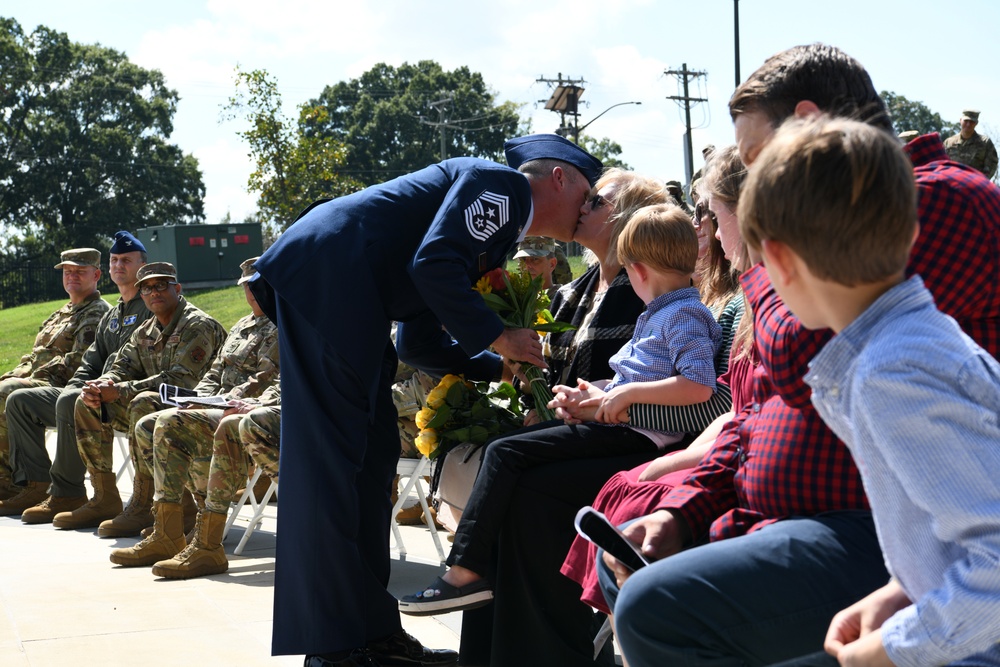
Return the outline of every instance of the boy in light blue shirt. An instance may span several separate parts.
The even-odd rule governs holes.
[[[891,579],[886,585],[834,616],[823,648],[842,665],[928,666],[957,663],[1000,666],[1000,387],[1000,364],[962,332],[954,320],[938,311],[919,275],[905,280],[904,271],[918,228],[912,165],[891,135],[859,122],[821,117],[786,123],[755,162],[740,202],[740,228],[749,246],[761,250],[771,282],[788,307],[809,328],[832,328],[836,335],[811,362],[806,381],[812,389],[812,402],[828,425],[848,445],[862,475]],[[798,664],[821,664],[808,659]]]

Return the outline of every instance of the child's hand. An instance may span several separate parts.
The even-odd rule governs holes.
[[[883,623],[896,612],[910,605],[911,601],[896,580],[891,580],[888,584],[870,594],[861,600],[836,614],[831,622],[824,643],[825,650],[831,655],[837,658],[841,665],[891,665],[882,645],[880,629]]]
[[[580,403],[590,397],[603,395],[602,391],[585,380],[579,379],[576,388],[565,385],[557,385],[553,387],[554,396],[553,400],[549,402],[548,407],[554,409],[557,417],[564,420],[566,424],[577,424],[586,421],[593,421],[593,415],[597,408],[585,409],[581,410]]]
[[[628,385],[622,385],[610,391],[580,402],[580,410],[596,406],[595,420],[602,423],[612,424],[629,423],[628,409],[633,402]]]

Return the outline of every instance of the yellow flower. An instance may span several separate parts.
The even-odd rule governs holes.
[[[415,422],[417,427],[422,430],[426,428],[427,424],[436,416],[436,411],[429,408],[422,408],[415,414]]]
[[[474,286],[474,290],[481,294],[488,294],[492,292],[492,289],[489,278],[488,276],[484,276],[478,280]]]
[[[442,388],[440,384],[430,391],[427,396],[426,402],[428,407],[436,410],[444,404],[447,392],[447,388]]]
[[[442,379],[436,387],[443,388],[446,392],[452,386],[457,383],[462,381],[462,377],[452,374],[447,374]]]
[[[542,325],[547,323],[547,319],[543,316],[541,312],[537,313],[537,318],[535,324],[538,325]]]
[[[420,453],[425,456],[430,456],[437,448],[439,443],[437,433],[434,429],[424,429],[417,437],[414,444]]]

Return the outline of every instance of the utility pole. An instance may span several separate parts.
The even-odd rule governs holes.
[[[739,28],[739,0],[734,0],[734,42],[735,64],[735,87],[739,87],[741,83],[740,66],[740,51]]]
[[[448,123],[446,116],[447,107],[454,101],[451,96],[427,104],[437,111],[439,116],[439,121],[435,123],[420,117],[422,123],[438,128],[440,132],[440,160],[447,160],[447,146],[446,129],[462,130],[462,127]]]
[[[667,96],[667,99],[672,99],[682,103],[685,111],[685,169],[687,186],[689,191],[693,172],[693,153],[691,131],[691,116],[690,111],[692,102],[707,102],[707,98],[692,98],[689,94],[689,84],[690,80],[705,76],[708,72],[688,70],[687,64],[683,62],[681,70],[666,70],[665,74],[677,77],[682,84],[683,96]]]
[[[563,78],[560,71],[556,79],[546,78],[540,75],[536,82],[556,85],[556,89],[548,100],[538,100],[545,103],[545,109],[560,113],[560,126],[555,132],[562,136],[572,135],[577,144],[579,135],[578,116],[579,100],[585,89],[580,85],[585,83],[584,79]],[[566,116],[572,116],[573,125],[567,125]]]

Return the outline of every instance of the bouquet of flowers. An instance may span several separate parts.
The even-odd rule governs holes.
[[[525,271],[508,272],[501,267],[483,275],[473,288],[482,295],[486,303],[500,318],[506,327],[517,328],[529,328],[541,333],[573,331],[574,325],[555,321],[548,308],[550,300],[546,292],[541,288],[542,276],[533,278]],[[535,409],[542,421],[547,421],[555,418],[553,411],[546,406],[553,397],[542,370],[531,364],[521,363],[522,373],[528,381],[530,390],[535,402]]]
[[[459,376],[448,374],[426,396],[426,406],[416,413],[415,422],[420,431],[414,444],[421,453],[432,460],[459,444],[468,443],[482,445],[491,438],[520,428],[523,420],[517,400],[517,391],[508,383],[502,383],[494,390],[488,382],[469,382]]]

